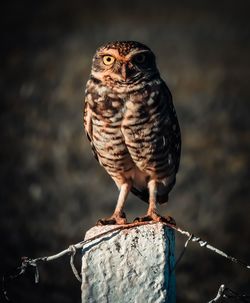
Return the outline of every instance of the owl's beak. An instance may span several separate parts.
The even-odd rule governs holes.
[[[125,82],[130,75],[131,73],[131,71],[127,63],[125,63],[122,65],[121,76],[122,74],[122,78]]]

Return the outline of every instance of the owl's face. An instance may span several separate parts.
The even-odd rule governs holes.
[[[155,57],[152,51],[146,46],[140,43],[132,41],[120,41],[116,42],[109,43],[97,49],[96,54],[94,55],[91,75],[105,84],[129,84],[137,82],[143,80],[147,80],[158,73],[155,61]]]

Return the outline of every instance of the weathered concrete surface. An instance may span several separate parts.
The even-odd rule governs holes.
[[[86,245],[83,249],[82,266],[82,303],[100,303],[104,302],[113,303],[150,303],[172,303],[176,302],[175,285],[175,279],[174,272],[171,273],[174,263],[174,253],[175,243],[173,231],[160,223],[151,225],[146,225],[111,233]],[[118,226],[108,226],[94,227],[86,233],[85,239],[92,237]]]

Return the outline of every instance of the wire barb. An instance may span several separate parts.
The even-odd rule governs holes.
[[[221,298],[226,299],[237,299],[238,302],[249,303],[250,301],[250,296],[248,295],[243,294],[239,294],[231,289],[227,287],[223,284],[219,287],[216,297],[208,302],[209,303],[214,303],[219,302]]]
[[[218,301],[223,295],[225,290],[225,286],[223,283],[219,288],[219,289],[215,298],[209,301],[208,303],[213,303],[218,302]]]
[[[183,249],[180,254],[176,261],[172,270],[170,271],[173,272],[174,272],[177,266],[180,262],[186,251],[187,247],[189,243],[192,239],[193,235],[191,234],[186,241],[184,245]]]
[[[74,259],[76,252],[76,247],[74,245],[70,245],[69,247],[70,253],[71,251],[70,262],[71,268],[76,278],[79,282],[82,282],[82,280],[74,264]]]
[[[35,273],[34,275],[35,283],[39,283],[39,272],[37,264],[37,260],[39,259],[30,259],[26,257],[22,257],[22,261],[21,266],[20,266],[15,270],[18,271],[14,274],[6,276],[7,275],[3,275],[2,280],[2,292],[4,297],[6,301],[10,301],[7,290],[6,285],[9,280],[13,280],[17,278],[26,272],[26,271],[29,265],[35,268]]]

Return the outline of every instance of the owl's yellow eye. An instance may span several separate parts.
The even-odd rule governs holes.
[[[134,57],[135,62],[140,64],[145,62],[146,58],[145,54],[139,54]]]
[[[103,63],[106,65],[110,65],[114,63],[115,59],[113,56],[109,55],[105,55],[104,57],[103,55]]]

